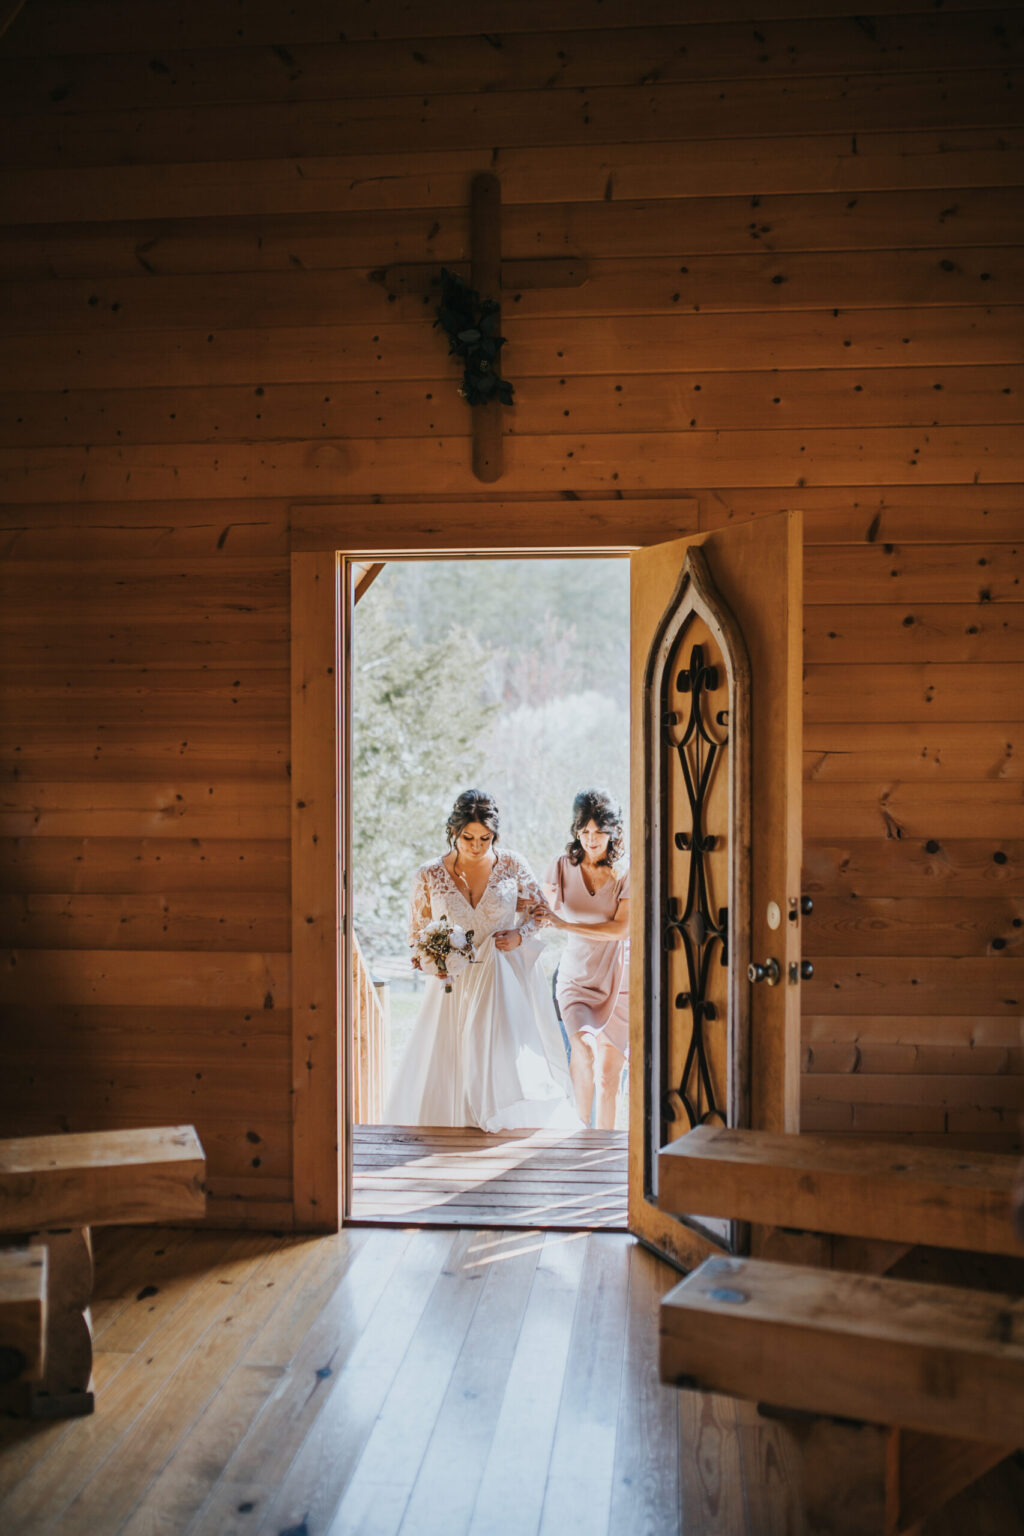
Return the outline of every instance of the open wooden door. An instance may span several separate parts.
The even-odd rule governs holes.
[[[799,1129],[802,668],[802,541],[800,513],[785,513],[640,550],[632,556],[632,702],[630,1228],[640,1239],[684,1269],[716,1251],[743,1251],[749,1236],[742,1224],[669,1215],[658,1208],[657,1151],[699,1123],[742,1125],[777,1131]]]

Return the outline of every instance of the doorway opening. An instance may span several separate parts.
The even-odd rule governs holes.
[[[602,1129],[547,1129],[523,1125],[488,1133],[475,1126],[392,1125],[387,1111],[390,1082],[417,1029],[429,988],[438,986],[410,966],[409,898],[416,870],[446,850],[445,821],[456,795],[471,786],[487,790],[501,810],[501,848],[515,851],[541,881],[567,845],[574,797],[583,788],[607,788],[629,822],[629,561],[621,556],[396,558],[343,565],[343,602],[350,613],[344,803],[348,822],[346,975],[350,989],[347,1098],[351,1179],[345,1218],[354,1222],[625,1229],[627,1196],[628,1065],[620,1072],[610,1116],[606,1089]],[[566,935],[546,929],[535,957],[547,1008],[555,1013],[555,979]],[[559,1020],[560,1044],[568,1062],[568,1037]]]

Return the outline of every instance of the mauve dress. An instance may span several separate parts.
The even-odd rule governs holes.
[[[625,1055],[629,1047],[629,942],[588,939],[583,933],[571,932],[558,968],[556,995],[567,1034],[579,1032],[606,1039]],[[579,868],[564,854],[550,865],[544,876],[544,884],[556,889],[552,909],[568,920],[581,923],[595,923],[613,920],[620,901],[629,897],[629,874],[627,868],[592,895]]]

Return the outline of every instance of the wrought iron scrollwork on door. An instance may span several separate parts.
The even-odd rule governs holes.
[[[749,1124],[749,990],[745,981],[750,944],[749,864],[750,742],[750,672],[745,643],[734,618],[716,590],[701,549],[689,549],[679,584],[654,638],[645,679],[645,719],[648,942],[645,947],[645,1025],[648,1140],[645,1159],[647,1197],[656,1199],[657,1153],[661,1146],[701,1123]],[[690,1219],[690,1224],[729,1248],[742,1242],[741,1224]]]
[[[709,703],[719,687],[719,669],[705,661],[705,647],[693,645],[688,666],[676,675],[676,689],[690,699],[689,713],[681,737],[675,730],[680,723],[677,711],[666,710],[661,726],[665,746],[676,755],[689,807],[690,829],[674,833],[676,848],[690,854],[685,902],[670,894],[665,905],[663,943],[671,949],[677,939],[685,952],[688,987],[675,995],[674,1008],[691,1014],[690,1040],[678,1086],[663,1090],[663,1113],[674,1120],[681,1106],[690,1127],[716,1120],[726,1123],[725,1111],[719,1103],[706,1054],[705,1025],[718,1017],[718,1004],[710,997],[709,972],[717,950],[722,967],[728,964],[728,906],[711,909],[708,858],[719,839],[705,827],[709,791],[728,744],[728,735],[712,736]],[[715,724],[721,729],[728,717],[728,710],[717,710]],[[703,744],[703,754],[691,750]]]

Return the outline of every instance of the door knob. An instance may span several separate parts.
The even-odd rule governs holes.
[[[800,910],[802,914],[807,915],[812,913],[814,905],[813,898],[807,895],[800,896]]]
[[[779,982],[781,973],[778,959],[769,956],[763,964],[755,962],[750,963],[747,970],[748,980],[751,984],[767,981],[769,986],[776,986]]]
[[[788,969],[789,982],[793,985],[797,984],[799,980],[811,980],[814,975],[814,964],[808,960],[803,960],[799,962],[790,962]]]

